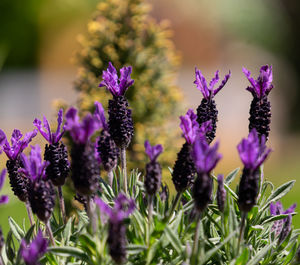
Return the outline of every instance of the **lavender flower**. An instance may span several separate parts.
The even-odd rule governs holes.
[[[29,157],[23,154],[21,155],[21,159],[23,164],[23,168],[18,171],[26,176],[30,179],[30,185],[28,189],[28,198],[33,212],[37,215],[39,219],[45,223],[48,221],[52,214],[54,208],[55,202],[55,193],[53,185],[51,181],[46,179],[45,172],[46,167],[49,165],[49,161],[42,161],[41,154],[41,150],[38,144],[32,147]]]
[[[289,234],[291,230],[292,218],[291,214],[289,214],[284,224],[280,234],[279,237],[279,241],[278,239],[279,244],[283,242],[287,237]]]
[[[271,115],[271,106],[267,96],[273,87],[272,82],[273,78],[272,71],[272,66],[265,65],[261,67],[259,77],[255,81],[251,76],[251,72],[244,68],[243,67],[243,71],[252,86],[247,87],[247,90],[250,91],[253,96],[253,98],[250,109],[249,126],[249,132],[254,128],[256,129],[260,137],[263,135],[268,139],[270,129]]]
[[[19,168],[23,167],[22,161],[20,159],[20,155],[23,151],[37,134],[37,130],[30,132],[26,133],[22,140],[23,135],[19,130],[15,129],[12,134],[11,140],[11,144],[8,142],[4,132],[0,129],[0,143],[4,143],[3,150],[6,154],[8,158],[6,165],[8,171],[8,175],[10,180],[10,184],[14,193],[21,201],[25,202],[27,199],[27,187],[29,182],[27,178],[23,175],[18,172]]]
[[[108,242],[110,254],[112,258],[117,264],[123,264],[126,260],[126,228],[124,223],[124,219],[128,217],[135,209],[135,204],[133,199],[128,199],[124,194],[120,194],[115,200],[115,204],[113,208],[111,208],[99,198],[96,198],[95,201],[98,206],[100,210],[101,214],[106,214],[109,218],[109,225]]]
[[[266,159],[271,151],[271,149],[267,149],[265,143],[265,136],[263,135],[260,140],[257,132],[254,128],[249,134],[248,138],[242,140],[239,144],[237,148],[241,159],[244,165],[243,173],[241,179],[239,187],[239,197],[238,201],[241,211],[248,212],[255,205],[258,194],[259,184],[259,179],[260,175],[259,168]]]
[[[99,164],[97,160],[96,151],[95,145],[90,139],[94,132],[100,128],[101,128],[101,124],[96,116],[96,115],[87,114],[80,123],[80,120],[76,108],[71,107],[66,113],[66,121],[65,128],[70,134],[74,142],[71,152],[72,163],[71,166],[72,172],[71,177],[74,184],[76,190],[80,195],[85,196],[89,196],[94,193],[99,189],[99,183],[100,173]]]
[[[226,191],[224,187],[224,176],[222,175],[218,175],[217,181],[218,180],[217,197],[217,204],[220,211],[220,212],[224,212],[224,210],[226,199]]]
[[[198,212],[202,212],[207,206],[207,205],[211,200],[212,195],[213,181],[210,176],[210,172],[214,169],[218,162],[222,157],[217,151],[219,145],[218,141],[214,146],[210,147],[204,137],[197,137],[194,143],[192,154],[197,172],[197,177],[194,184],[193,189],[193,196],[195,204],[195,207]]]
[[[0,174],[0,190],[1,190],[4,184],[6,172],[6,169],[3,169]],[[4,195],[1,195],[0,198],[0,205],[3,204],[4,204],[8,203],[9,199],[8,196]],[[1,227],[0,228],[0,254],[1,252],[1,251],[4,245],[4,239]]]
[[[296,204],[291,205],[287,210],[284,210],[281,202],[279,200],[278,202],[270,204],[270,212],[272,216],[274,216],[284,214],[290,214],[294,213],[296,206]],[[287,218],[279,220],[278,220],[274,222],[272,227],[271,230],[271,231],[275,231],[275,235],[278,236],[281,232],[283,228],[284,223],[287,221]]]
[[[196,79],[194,82],[203,95],[203,99],[197,109],[197,121],[200,126],[207,121],[211,121],[212,130],[207,132],[206,136],[208,143],[211,143],[215,137],[216,131],[216,125],[218,118],[218,113],[214,99],[214,96],[224,87],[231,75],[231,73],[229,70],[229,74],[225,75],[225,77],[218,88],[214,90],[214,86],[218,83],[219,79],[219,71],[216,71],[215,76],[208,85],[206,80],[202,74],[201,71],[195,68],[195,75]]]
[[[61,108],[58,113],[57,125],[57,129],[55,132],[51,132],[50,126],[48,121],[45,116],[43,119],[43,127],[41,120],[35,119],[33,123],[37,128],[43,137],[48,141],[49,145],[47,143],[45,147],[44,159],[50,162],[46,169],[46,175],[52,182],[56,186],[60,186],[64,185],[66,177],[67,177],[70,170],[70,168],[66,146],[60,141],[65,131],[66,130],[62,127],[63,119],[63,111]]]
[[[101,131],[100,136],[97,141],[97,150],[101,159],[101,162],[105,170],[108,172],[114,169],[117,165],[119,154],[119,150],[116,145],[109,132],[108,123],[107,125],[103,107],[101,103],[97,102],[95,102],[96,112],[95,110],[95,115],[101,123],[102,125],[103,130]]]
[[[133,136],[133,125],[131,109],[128,108],[129,106],[127,99],[125,97],[125,93],[130,86],[135,82],[130,77],[132,70],[131,66],[121,68],[120,73],[120,78],[118,77],[117,72],[113,65],[109,61],[109,65],[106,71],[103,71],[102,76],[103,80],[98,87],[106,87],[110,91],[113,96],[113,100],[109,100],[109,131],[117,146],[121,148],[127,148]]]
[[[151,146],[148,140],[146,140],[144,145],[145,147],[145,151],[148,156],[150,160],[150,162],[146,165],[145,186],[146,191],[149,196],[151,196],[158,192],[161,185],[161,168],[160,164],[156,161],[157,157],[163,152],[163,146],[159,144],[160,145]]]
[[[24,238],[21,242],[21,247],[20,249],[22,258],[24,259],[26,265],[39,265],[39,259],[46,253],[48,245],[48,242],[46,238],[44,238],[41,230],[40,229],[35,239],[29,244],[27,244]]]

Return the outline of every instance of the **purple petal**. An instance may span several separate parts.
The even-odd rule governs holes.
[[[106,122],[105,112],[103,107],[101,103],[97,101],[95,101],[94,106],[95,104],[95,109],[94,116],[98,119],[100,124],[103,129],[108,130],[108,126]]]
[[[6,135],[0,128],[0,148],[4,145],[7,140]],[[0,150],[0,154],[2,152],[1,148]]]
[[[288,209],[283,212],[283,214],[289,214],[294,213],[295,209],[297,205],[296,203],[292,205],[288,208]]]
[[[7,171],[6,169],[3,169],[0,174],[0,190],[1,190],[4,184],[5,178]]]
[[[63,118],[63,109],[60,109],[58,113],[57,124],[57,128],[56,132],[52,134],[52,144],[59,142],[62,137],[64,133],[64,128],[62,128]]]
[[[145,148],[145,151],[151,161],[155,161],[159,155],[163,152],[163,148],[162,145],[159,144],[152,147],[147,139],[144,144]]]
[[[213,90],[213,89],[216,84],[219,80],[219,70],[217,70],[215,74],[215,75],[214,79],[213,77],[209,84],[209,88],[212,92]]]
[[[105,213],[107,215],[111,218],[113,215],[113,213],[112,208],[111,208],[104,202],[103,201],[103,200],[98,197],[96,198],[94,199],[96,200],[94,200],[97,206],[98,206],[101,213]]]
[[[275,215],[277,214],[277,207],[275,203],[271,203],[270,206],[270,214],[274,216]]]
[[[49,142],[50,142],[50,135],[46,132],[45,132],[43,128],[42,123],[39,119],[35,119],[33,122],[33,124],[38,130],[45,139]]]
[[[9,201],[9,197],[7,195],[4,195],[0,196],[0,205],[3,204],[7,204]]]
[[[203,95],[203,96],[205,99],[209,99],[210,95],[210,92],[207,86],[207,83],[204,77],[199,69],[195,68],[195,74],[196,80],[194,82],[199,90],[200,90]]]
[[[223,88],[229,79],[231,75],[231,71],[228,71],[230,72],[226,75],[225,76],[221,84],[218,88],[214,90],[214,96]]]
[[[126,91],[134,82],[134,81],[130,76],[132,71],[132,67],[130,66],[128,67],[124,67],[120,69],[120,82],[119,87],[120,91],[120,95],[124,95]]]

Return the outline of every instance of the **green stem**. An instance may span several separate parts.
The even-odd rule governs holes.
[[[173,202],[172,206],[169,212],[168,211],[168,215],[167,215],[164,220],[167,224],[170,221],[170,217],[171,219],[173,213],[177,207],[182,195],[182,192],[178,192],[176,196],[174,201]]]
[[[58,192],[59,202],[61,213],[62,219],[64,224],[68,223],[67,222],[67,220],[65,208],[65,204],[62,191],[62,187],[60,186],[57,187]]]
[[[238,241],[237,254],[238,255],[239,255],[240,247],[243,237],[244,233],[245,222],[246,220],[247,212],[242,212],[242,216],[240,229],[240,233]]]
[[[32,227],[35,223],[33,216],[32,210],[29,202],[27,198],[27,200],[25,202],[26,209],[28,214],[29,222],[30,220],[30,224]]]
[[[121,148],[121,154],[120,154],[122,170],[124,190],[125,194],[127,194],[127,176],[126,159],[126,148]]]
[[[151,226],[153,214],[153,196],[150,195],[148,198],[148,232],[147,245],[150,246],[150,242]]]
[[[95,214],[95,205],[92,198],[89,196],[87,196],[87,213],[89,217],[91,227],[93,235],[95,232],[96,234],[97,228],[97,218]]]
[[[45,223],[46,229],[46,231],[49,237],[50,241],[53,247],[54,246],[57,244],[55,244],[55,240],[53,236],[52,230],[50,225],[50,221],[49,220]]]
[[[197,221],[194,237],[194,241],[192,250],[191,259],[191,265],[196,265],[198,264],[197,260],[198,254],[198,246],[199,236],[199,232],[201,221],[201,215],[202,214],[198,213],[196,219],[196,223]]]

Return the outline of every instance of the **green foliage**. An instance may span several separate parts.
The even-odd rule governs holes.
[[[133,111],[133,118],[135,126],[135,135],[129,151],[135,156],[133,168],[141,167],[141,163],[144,159],[144,140],[148,139],[163,143],[165,148],[168,152],[164,152],[163,161],[174,161],[174,139],[170,129],[170,120],[178,110],[178,104],[182,97],[179,89],[175,84],[176,73],[179,62],[179,57],[170,38],[172,34],[167,21],[156,23],[149,14],[150,6],[143,0],[100,0],[94,17],[88,24],[88,35],[79,37],[82,48],[77,57],[80,66],[78,78],[75,83],[76,88],[80,93],[78,103],[82,111],[94,109],[94,101],[97,100],[106,106],[108,99],[112,97],[105,89],[97,87],[101,80],[102,71],[106,69],[110,60],[117,69],[130,64],[133,68],[132,77],[135,81],[134,85],[127,91],[126,96]]]
[[[269,205],[283,197],[294,186],[294,181],[287,182],[276,189],[268,182],[264,182],[261,187],[258,203],[249,213],[246,220],[245,230],[239,251],[238,244],[241,216],[237,203],[237,195],[230,186],[230,182],[237,177],[239,170],[235,169],[226,178],[227,201],[223,214],[218,210],[215,197],[202,216],[200,226],[199,247],[196,258],[196,264],[223,264],[242,265],[297,264],[295,257],[298,246],[297,240],[300,233],[300,229],[292,229],[283,242],[279,242],[272,228],[274,221],[286,218],[285,214],[274,216],[270,216]],[[136,169],[129,175],[128,190],[128,195],[136,201],[136,209],[132,215],[125,220],[127,231],[127,264],[191,264],[191,250],[194,238],[196,224],[192,197],[189,191],[183,193],[184,203],[180,202],[177,208],[170,213],[173,200],[169,199],[162,201],[159,194],[155,195],[153,206],[153,221],[148,225],[148,210],[143,181],[141,174]],[[51,225],[56,241],[56,246],[49,247],[48,252],[41,260],[42,264],[85,264],[89,265],[114,264],[109,254],[107,241],[108,231],[108,223],[98,216],[98,229],[96,233],[90,232],[89,221],[85,211],[78,211],[68,221],[65,225],[57,221],[55,217],[51,217]],[[23,264],[18,250],[20,242],[24,237],[28,240],[32,239],[38,225],[30,227],[28,231],[10,218],[9,223],[11,228],[6,239],[6,243],[4,259],[7,264]],[[120,169],[114,172],[114,184],[111,188],[105,181],[101,182],[102,193],[100,198],[112,207],[115,199],[121,191],[118,187],[117,180],[122,178]],[[170,220],[166,221],[167,215],[170,215]]]

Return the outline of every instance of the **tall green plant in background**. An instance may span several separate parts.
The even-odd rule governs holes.
[[[95,99],[106,103],[110,97],[105,88],[98,87],[102,70],[107,68],[109,61],[118,68],[124,65],[132,65],[134,70],[132,76],[135,80],[134,86],[126,95],[133,112],[133,118],[135,126],[135,135],[129,150],[134,157],[134,167],[140,166],[139,161],[144,161],[143,142],[145,138],[152,139],[163,143],[167,151],[161,160],[168,161],[173,160],[174,152],[170,152],[172,144],[172,134],[168,128],[172,117],[176,112],[181,96],[180,90],[175,84],[176,73],[179,62],[179,57],[170,38],[172,33],[167,22],[156,23],[149,14],[151,7],[142,0],[101,0],[93,19],[88,24],[88,31],[86,35],[79,38],[83,49],[78,53],[77,59],[80,66],[78,78],[75,83],[76,89],[80,92],[78,102],[80,109],[84,111],[93,109]]]

